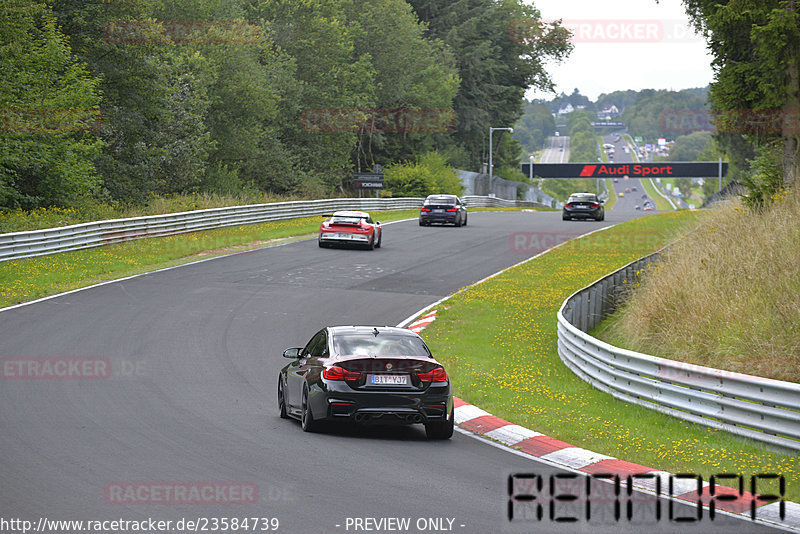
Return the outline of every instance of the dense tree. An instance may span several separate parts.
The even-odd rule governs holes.
[[[570,162],[589,162],[596,161],[598,156],[597,151],[597,142],[594,129],[592,117],[587,111],[579,110],[569,114],[567,118],[567,126],[570,138],[570,152],[569,156]]]
[[[105,188],[113,198],[128,201],[141,201],[153,194],[195,191],[201,183],[209,155],[215,147],[207,122],[211,101],[209,90],[216,75],[215,65],[194,49],[194,40],[181,31],[185,29],[174,21],[164,21],[160,3],[149,0],[132,0],[121,2],[58,0],[53,6],[54,12],[80,58],[101,78],[103,127],[100,132],[105,148],[95,162],[102,175]]]
[[[712,138],[712,132],[700,131],[681,136],[675,139],[675,142],[670,149],[669,158],[670,161],[696,161],[700,155],[704,153]]]
[[[711,84],[710,98],[713,109],[720,114],[716,123],[721,143],[731,146],[743,137],[746,141],[763,148],[762,155],[768,159],[772,155],[779,153],[777,164],[782,169],[783,179],[777,186],[795,183],[800,172],[800,130],[797,126],[800,115],[800,17],[796,0],[745,0],[741,1],[699,0],[684,0],[684,4],[695,25],[705,36],[714,59],[715,81]],[[776,185],[771,173],[757,172],[768,177],[759,188],[757,176],[753,184],[757,196],[768,194]],[[761,158],[758,168],[770,167]]]
[[[518,0],[409,0],[421,20],[428,24],[430,36],[442,40],[452,51],[456,60],[461,83],[454,104],[457,120],[457,128],[453,135],[457,143],[464,148],[468,160],[455,162],[468,168],[477,168],[488,148],[488,128],[512,126],[520,115],[524,91],[530,87],[541,89],[552,89],[553,85],[544,67],[546,60],[563,60],[572,48],[561,26],[542,24],[539,10]],[[498,160],[497,165],[519,166],[519,153],[515,153],[512,161]]]
[[[689,126],[687,130],[683,130],[676,127],[674,117],[706,117],[706,103],[704,99],[694,94],[692,90],[678,91],[656,90],[648,89],[640,91],[635,103],[627,106],[620,118],[632,135],[641,137],[650,142],[654,141],[658,138],[673,138],[681,134],[690,133],[693,126]]]
[[[367,116],[359,135],[358,143],[357,166],[369,168],[374,164],[409,159],[418,154],[447,146],[440,134],[450,129],[454,121],[452,106],[460,82],[452,53],[439,39],[425,39],[425,26],[419,22],[410,5],[403,0],[351,0],[347,6],[347,15],[351,25],[359,29],[359,36],[354,42],[354,56],[369,55],[375,72],[375,97],[376,115],[410,117],[409,123],[398,128],[374,128],[372,122],[376,117]]]
[[[3,40],[1,70],[7,83],[0,89],[5,123],[11,111],[38,106],[92,110],[103,118],[94,127],[52,136],[3,128],[0,149],[0,207],[68,203],[89,195],[138,204],[155,195],[201,191],[227,193],[254,190],[324,196],[348,186],[350,173],[373,165],[415,160],[419,154],[438,152],[447,162],[476,167],[485,155],[488,126],[512,125],[521,114],[522,94],[528,87],[551,88],[543,61],[563,58],[571,48],[560,25],[540,25],[539,12],[517,0],[422,0],[410,3],[400,0],[86,0],[55,0],[49,6],[34,0],[12,0],[0,19]],[[497,168],[517,169],[521,150],[518,141],[498,133],[495,157]],[[551,117],[542,114],[531,134],[537,140],[551,132]],[[529,33],[514,32],[520,21]]]
[[[4,82],[0,86],[0,206],[26,208],[48,205],[72,205],[96,192],[100,182],[93,162],[102,146],[95,133],[100,124],[98,80],[72,53],[68,40],[57,27],[56,21],[45,4],[34,0],[10,0],[0,12],[0,76]]]
[[[547,137],[552,136],[555,131],[555,120],[547,105],[540,101],[535,101],[531,102],[525,102],[522,115],[514,126],[514,139],[518,140],[525,151],[530,152],[536,151],[542,147]]]
[[[612,105],[616,106],[620,112],[629,106],[635,103],[640,92],[633,90],[621,90],[608,93],[604,93],[599,96],[595,104],[595,106],[598,111],[611,106]]]

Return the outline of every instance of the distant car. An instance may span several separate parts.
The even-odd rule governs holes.
[[[458,227],[467,225],[467,208],[460,198],[455,195],[429,195],[425,200],[420,210],[419,221],[419,226],[428,226],[433,223],[452,224]]]
[[[624,193],[622,192],[621,191],[618,195],[618,197],[624,197]]]
[[[631,189],[630,188],[626,188],[625,191],[625,193],[631,193]]]
[[[574,193],[567,199],[562,210],[562,220],[571,220],[574,218],[592,218],[598,221],[604,221],[604,209],[602,201],[599,200],[595,194],[587,193]]]
[[[631,190],[635,192],[637,191],[637,188],[636,187],[632,187]]]
[[[646,211],[650,211],[655,209],[652,203],[648,202],[644,204],[644,206],[643,210]]]
[[[405,328],[361,326],[338,326],[324,328],[315,334],[304,348],[288,348],[282,356],[293,360],[279,371],[277,395],[280,418],[299,418],[303,431],[315,431],[321,421],[343,422],[348,421],[360,424],[424,424],[428,439],[450,439],[454,430],[454,408],[450,381],[444,367],[434,359],[429,349],[419,335]]]
[[[637,204],[636,206],[635,204],[635,210],[640,210],[641,208],[641,206]]]
[[[618,183],[618,179],[616,178],[614,178],[613,181],[613,183]]]
[[[321,223],[318,241],[319,247],[325,247],[344,244],[351,245],[363,245],[369,249],[380,248],[382,241],[382,228],[379,222],[373,221],[368,213],[360,211],[336,211],[331,217],[326,219]]]

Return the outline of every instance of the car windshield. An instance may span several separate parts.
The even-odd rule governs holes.
[[[569,198],[568,202],[596,202],[596,197],[593,195],[573,195]]]
[[[338,334],[333,337],[333,350],[337,355],[358,356],[401,356],[432,357],[423,341],[415,336],[379,333],[377,336],[372,334]]]
[[[426,199],[425,204],[451,204],[449,205],[455,204],[455,198],[451,197],[430,197]]]

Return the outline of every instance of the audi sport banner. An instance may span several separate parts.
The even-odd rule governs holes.
[[[547,163],[533,164],[533,175],[543,178],[606,178],[610,177],[651,178],[706,178],[719,176],[719,162],[659,162],[655,163],[569,163],[565,164]],[[530,164],[523,164],[521,170],[528,177]],[[722,162],[722,175],[725,176],[727,172],[728,162]]]

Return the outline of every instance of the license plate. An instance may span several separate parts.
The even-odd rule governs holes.
[[[433,211],[436,213],[441,213],[445,211],[442,209],[434,209]]]
[[[336,236],[337,238],[342,239],[351,239],[353,238],[352,234],[344,233],[337,233]]]
[[[381,385],[404,386],[409,384],[409,375],[369,375],[368,380],[368,385]]]

